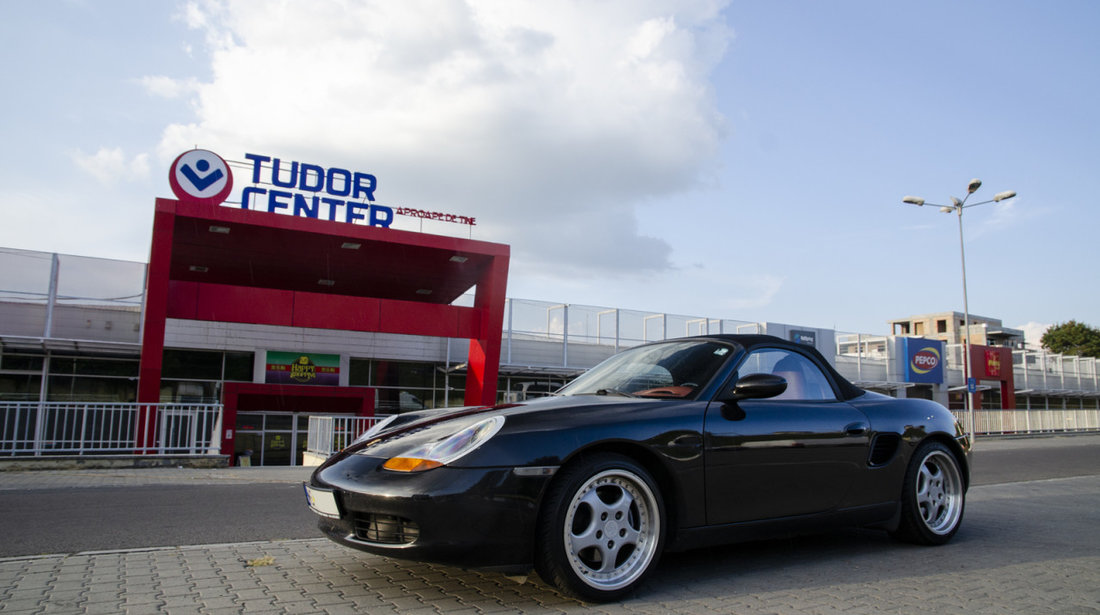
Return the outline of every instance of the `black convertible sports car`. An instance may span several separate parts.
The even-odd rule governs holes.
[[[721,335],[677,339],[631,348],[601,363],[550,397],[523,403],[399,414],[378,425],[315,470],[305,492],[324,534],[343,545],[386,556],[522,573],[535,569],[544,580],[576,598],[598,601],[613,600],[632,590],[656,565],[661,552],[846,526],[879,527],[904,540],[922,544],[944,544],[959,530],[969,478],[969,441],[947,409],[929,400],[892,398],[863,390],[846,381],[814,349],[768,336]]]

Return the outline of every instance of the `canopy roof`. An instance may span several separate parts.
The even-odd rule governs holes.
[[[477,284],[496,257],[508,257],[509,246],[479,241],[216,206],[207,206],[158,200],[158,209],[171,206],[175,212],[169,277],[173,280],[444,304],[450,304]]]

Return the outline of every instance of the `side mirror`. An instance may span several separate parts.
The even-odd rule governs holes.
[[[787,380],[777,375],[762,373],[755,373],[744,376],[737,381],[732,388],[720,401],[729,402],[747,399],[761,399],[774,397],[783,393],[787,387]]]

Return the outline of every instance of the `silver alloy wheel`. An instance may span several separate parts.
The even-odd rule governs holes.
[[[622,469],[610,469],[592,476],[577,490],[569,504],[565,519],[563,536],[566,555],[572,570],[588,585],[601,591],[612,591],[629,585],[644,573],[652,561],[659,543],[660,513],[656,498],[646,481],[632,472]]]
[[[922,460],[916,482],[916,502],[923,524],[933,533],[943,535],[952,531],[958,523],[962,513],[963,487],[958,467],[954,459],[949,453],[939,450],[933,450]]]

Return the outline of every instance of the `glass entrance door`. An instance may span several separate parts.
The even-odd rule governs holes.
[[[238,412],[236,421],[235,454],[239,465],[245,465],[246,458],[250,466],[294,466],[302,464],[302,453],[306,446],[308,415],[303,413],[283,412]]]

